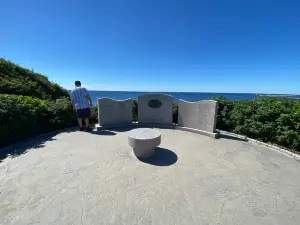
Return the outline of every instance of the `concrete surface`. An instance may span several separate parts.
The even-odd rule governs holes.
[[[159,146],[161,142],[161,134],[157,129],[145,128],[137,128],[139,129],[134,129],[128,132],[128,143],[133,149],[134,154],[138,157],[145,158],[147,158],[153,154],[155,150],[155,147]]]
[[[210,100],[206,100],[195,102],[191,102],[185,101],[180,99],[178,103],[178,124],[179,126],[191,128],[206,131],[211,133],[215,133],[217,118],[218,102],[216,101]]]
[[[98,101],[98,117],[99,125],[102,126],[109,126],[119,124],[131,124],[132,122],[132,104],[133,100],[132,99],[122,100],[116,100],[109,98],[99,98]]]
[[[150,124],[161,124],[172,125],[172,121],[173,115],[172,111],[173,109],[173,97],[169,95],[161,94],[145,94],[138,97],[138,121],[139,123]],[[157,101],[157,100],[161,102],[161,105],[157,107],[151,107],[149,106],[149,102],[153,101]]]
[[[298,225],[300,220],[300,165],[297,161],[263,147],[242,141],[223,138],[214,139],[201,135],[178,130],[161,129],[162,137],[161,146],[156,149],[155,157],[148,161],[139,161],[133,154],[127,140],[128,133],[124,131],[94,131],[90,133],[78,132],[63,133],[32,143],[25,144],[16,152],[29,151],[13,159],[6,158],[0,165],[0,224],[36,225],[99,224],[135,224],[146,225],[186,224],[193,225],[205,224],[280,225]]]

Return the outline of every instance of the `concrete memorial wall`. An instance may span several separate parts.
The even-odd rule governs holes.
[[[218,102],[216,101],[210,100],[206,100],[195,102],[190,102],[182,100],[179,100],[178,104],[178,125],[182,127],[192,128],[194,129],[201,130],[213,133],[215,132],[217,118]]]
[[[122,125],[127,125],[132,124],[132,104],[133,100],[132,99],[122,100],[116,100],[109,98],[99,98],[98,101],[98,121],[100,126]]]
[[[172,121],[173,113],[172,115],[173,105],[173,97],[169,95],[161,94],[146,94],[138,97],[138,122],[142,124],[155,124],[168,125],[172,125]]]

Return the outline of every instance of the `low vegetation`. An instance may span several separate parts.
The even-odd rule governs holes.
[[[227,100],[221,97],[215,98],[219,103],[219,108],[217,120],[217,128],[223,130],[239,134],[265,142],[278,145],[295,150],[300,151],[300,101],[292,100],[265,99],[261,100],[249,100],[233,101]]]
[[[34,98],[35,97],[24,96],[0,94],[0,140],[1,138],[0,146],[2,146],[21,140],[43,133],[72,126],[76,124],[76,119],[71,102],[68,98],[64,98],[55,100],[45,100]]]
[[[0,141],[0,147],[21,140],[43,133],[76,125],[76,120],[71,101],[70,101],[68,91],[64,89],[57,84],[50,82],[47,77],[37,73],[6,60],[0,58]]]
[[[9,61],[0,58],[0,94],[13,94],[27,96],[35,97],[41,99],[55,100],[62,97],[68,97],[69,93],[64,89],[57,84],[50,82],[46,76],[34,72],[28,69],[22,67]]]

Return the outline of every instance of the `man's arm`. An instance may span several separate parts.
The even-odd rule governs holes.
[[[86,98],[89,102],[91,106],[92,105],[93,105],[92,101],[89,95],[87,95]]]
[[[88,100],[90,105],[93,105],[91,98],[86,89],[85,87],[84,90],[84,91],[86,99]]]

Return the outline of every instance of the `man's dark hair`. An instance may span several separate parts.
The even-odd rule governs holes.
[[[81,86],[81,82],[79,81],[75,81],[75,86]]]

